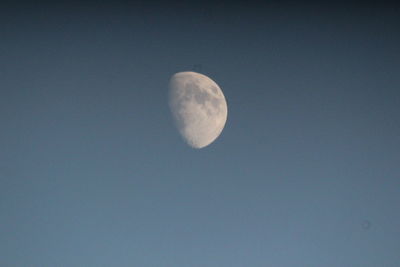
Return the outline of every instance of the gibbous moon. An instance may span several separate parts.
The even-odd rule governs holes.
[[[178,130],[181,135],[188,145],[194,148],[202,148],[212,143],[221,133],[225,125],[227,118],[227,104],[223,93],[219,86],[212,80],[208,77],[202,74],[194,72],[180,72],[173,75],[170,80],[169,99],[169,105]]]

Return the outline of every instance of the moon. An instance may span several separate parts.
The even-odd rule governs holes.
[[[197,149],[207,146],[216,140],[221,133],[226,123],[227,117],[227,105],[225,97],[220,87],[210,78],[202,74],[188,71],[189,72],[180,72],[173,75],[170,80],[169,85],[169,106],[177,128],[184,141],[190,146]]]

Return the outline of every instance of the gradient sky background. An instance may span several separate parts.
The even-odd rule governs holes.
[[[134,3],[119,2],[44,4],[2,4],[0,11],[0,266],[11,267],[97,266],[272,267],[354,267],[400,267],[400,91],[400,9],[398,5],[353,4],[244,4],[239,2],[146,4]],[[193,150],[183,142],[174,127],[167,103],[168,80],[173,73],[194,69],[209,76],[221,86],[228,103],[228,121],[222,134],[213,144],[201,150]]]

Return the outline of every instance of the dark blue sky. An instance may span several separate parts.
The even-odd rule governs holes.
[[[293,267],[399,266],[400,262],[400,166],[400,9],[398,5],[355,4],[265,4],[230,2],[215,4],[161,4],[95,3],[31,4],[21,3],[0,6],[0,266],[122,266]],[[221,86],[228,103],[228,121],[220,137],[211,145],[201,150],[191,149],[180,139],[169,113],[167,101],[168,80],[174,73],[194,68],[209,76]]]

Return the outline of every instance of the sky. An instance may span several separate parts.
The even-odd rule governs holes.
[[[319,3],[188,2],[184,3],[116,2],[99,1],[82,3],[74,2],[11,2],[0,7],[0,265],[7,267],[100,266],[251,267],[354,267],[400,267],[400,163],[400,6],[375,2]],[[222,88],[228,104],[228,120],[222,133],[214,143],[200,150],[187,146],[175,128],[168,106],[167,95],[170,76],[179,71],[197,71],[210,77]]]

